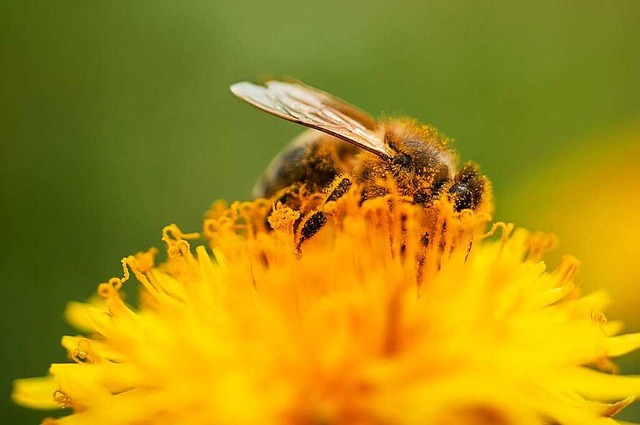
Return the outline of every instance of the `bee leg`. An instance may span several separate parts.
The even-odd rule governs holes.
[[[303,242],[316,234],[324,225],[328,220],[327,214],[323,210],[324,205],[328,202],[336,201],[346,194],[352,185],[352,183],[350,179],[346,177],[341,177],[338,183],[333,185],[333,188],[318,210],[309,215],[300,226],[299,235],[296,245],[298,252]]]
[[[328,202],[335,201],[341,198],[345,194],[346,194],[352,185],[352,183],[350,179],[346,177],[342,177],[337,185],[333,189],[325,201],[325,203]]]
[[[323,211],[316,211],[307,218],[302,225],[300,231],[299,237],[296,246],[299,251],[302,244],[306,240],[310,238],[318,232],[324,225],[328,219],[326,213]]]
[[[467,163],[463,167],[455,176],[453,185],[448,190],[449,197],[454,203],[454,208],[457,212],[467,209],[475,210],[481,203],[486,192],[487,186],[486,178],[480,174],[475,164]]]

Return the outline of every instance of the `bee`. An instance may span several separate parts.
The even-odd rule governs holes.
[[[274,159],[254,188],[255,198],[268,198],[301,187],[313,193],[323,193],[323,199],[318,208],[303,218],[297,229],[297,248],[321,229],[328,219],[322,208],[323,203],[337,200],[347,192],[355,181],[363,187],[362,200],[386,195],[389,190],[379,182],[392,178],[399,193],[414,203],[428,207],[436,200],[444,196],[452,202],[455,211],[485,209],[489,204],[489,183],[473,163],[467,163],[457,171],[457,155],[448,145],[448,140],[433,128],[409,119],[376,120],[367,113],[332,95],[299,82],[272,80],[260,86],[246,81],[233,84],[230,89],[234,95],[259,109],[281,118],[311,128],[295,139]]]

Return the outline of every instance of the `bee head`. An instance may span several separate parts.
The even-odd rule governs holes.
[[[392,158],[392,162],[393,166],[407,171],[413,169],[413,159],[409,154],[405,153],[399,153]]]
[[[426,204],[439,197],[441,193],[453,184],[455,173],[456,159],[455,154],[446,147],[447,140],[428,127],[417,125],[412,122],[406,123],[397,123],[389,128],[385,135],[385,140],[388,145],[395,153],[389,162],[389,166],[396,182],[406,193],[412,195],[416,203]]]

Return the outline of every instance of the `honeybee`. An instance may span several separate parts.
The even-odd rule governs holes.
[[[409,119],[376,120],[367,113],[327,93],[301,83],[274,80],[266,82],[264,86],[246,82],[234,83],[230,88],[234,95],[263,111],[310,128],[295,139],[274,159],[254,188],[254,196],[269,198],[289,188],[305,187],[307,191],[324,193],[324,202],[336,200],[347,193],[354,181],[363,187],[363,200],[384,195],[389,191],[378,182],[392,178],[400,194],[415,203],[429,207],[435,200],[444,196],[451,200],[456,211],[484,209],[489,202],[489,183],[473,163],[467,163],[458,171],[456,167],[457,155],[448,146],[448,140],[433,128]],[[318,232],[328,220],[320,205],[318,209],[304,217],[298,227],[297,247]]]

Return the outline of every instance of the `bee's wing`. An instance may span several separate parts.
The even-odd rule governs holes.
[[[287,79],[286,82],[290,85],[295,85],[297,89],[307,92],[310,96],[314,96],[327,105],[336,109],[361,124],[368,129],[375,131],[378,125],[376,120],[366,112],[351,104],[326,92],[305,84],[303,82],[291,79]]]
[[[313,128],[339,138],[362,148],[388,160],[393,154],[384,142],[383,136],[375,132],[375,120],[362,111],[328,94],[308,86],[299,84],[279,81],[269,81],[263,87],[249,82],[234,83],[230,88],[235,95],[256,107],[281,118]]]

